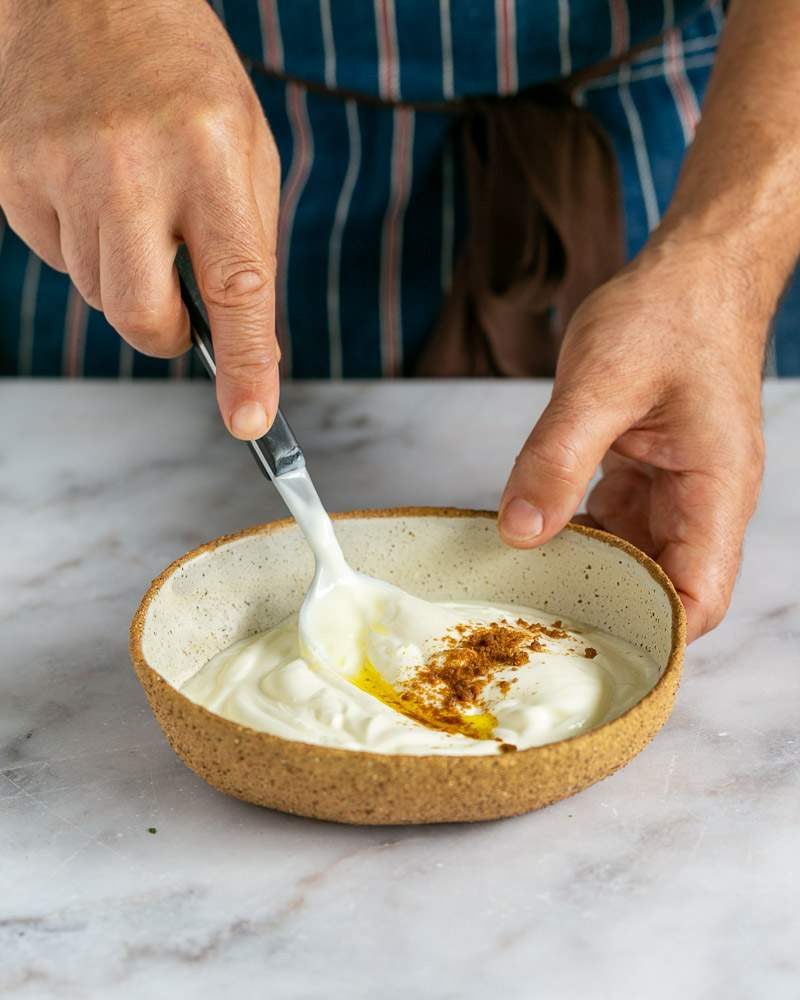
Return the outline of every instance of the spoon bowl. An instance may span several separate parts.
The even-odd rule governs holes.
[[[388,582],[353,569],[345,557],[329,516],[322,503],[304,465],[272,480],[304,535],[314,556],[316,570],[298,615],[298,635],[301,654],[306,661],[347,677],[355,676],[365,663],[376,661],[372,651],[378,646],[391,655],[379,657],[383,661],[399,665],[410,651],[420,649],[426,634],[459,621],[457,615],[450,621],[446,612]]]

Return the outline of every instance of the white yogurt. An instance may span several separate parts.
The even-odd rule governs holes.
[[[526,663],[494,673],[481,695],[480,709],[463,717],[490,722],[481,739],[461,732],[446,732],[404,715],[397,693],[433,655],[444,650],[457,625],[515,624],[518,619],[551,627],[557,618],[540,610],[479,604],[427,602],[352,570],[346,563],[328,516],[304,468],[273,480],[315,554],[317,571],[301,612],[268,632],[237,643],[217,655],[181,688],[186,696],[226,719],[282,737],[318,745],[393,754],[493,754],[509,747],[524,749],[573,736],[613,719],[640,700],[653,687],[659,673],[656,662],[628,642],[583,624],[561,620],[566,637],[540,639],[543,648],[528,652]],[[597,653],[587,658],[587,646]]]
[[[652,688],[659,674],[655,660],[625,641],[588,626],[562,620],[568,639],[543,639],[547,651],[530,653],[526,664],[495,676],[496,682],[507,678],[513,682],[505,695],[494,681],[486,691],[484,702],[497,721],[490,740],[434,730],[411,719],[356,686],[348,676],[324,666],[310,664],[300,654],[296,615],[269,632],[240,641],[217,655],[182,688],[187,697],[225,718],[274,735],[318,745],[393,754],[493,754],[499,752],[501,742],[523,749],[573,736],[612,720],[641,699]],[[383,637],[378,628],[371,632],[367,651],[370,662],[392,686],[401,683],[436,650],[444,647],[441,641],[448,623],[514,622],[519,618],[551,626],[555,616],[531,609],[448,603],[426,607],[438,609],[441,617],[431,614],[414,643],[396,644],[391,627],[393,615],[403,609],[386,608],[387,630]],[[585,647],[593,647],[598,655],[588,660]],[[363,651],[352,654],[352,660],[363,659]]]

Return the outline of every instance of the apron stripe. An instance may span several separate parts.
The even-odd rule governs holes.
[[[263,50],[263,57],[265,65],[273,70],[280,71],[284,70],[284,57],[278,10],[277,0],[259,0],[259,5]]]
[[[495,0],[495,14],[497,45],[498,87],[499,94],[507,94],[514,93],[518,86],[518,73],[516,51],[516,11],[515,0]]]
[[[399,66],[396,19],[394,0],[375,0],[375,13],[378,43],[379,58],[379,91],[382,98],[389,100],[396,100],[400,97],[399,74]]]
[[[326,85],[332,88],[337,87],[336,64],[336,52],[331,11],[331,0],[320,0],[320,15],[324,52],[324,73]]]
[[[276,331],[282,354],[281,368],[284,375],[291,376],[292,365],[291,352],[291,338],[288,314],[288,286],[290,263],[289,251],[297,206],[308,179],[313,161],[313,138],[308,117],[307,95],[303,86],[289,82],[286,86],[286,107],[292,135],[292,159],[281,198],[281,208],[278,235],[277,255],[279,263],[279,279],[277,285],[276,308]]]
[[[79,377],[83,371],[86,334],[89,316],[89,308],[74,285],[70,282],[65,320],[64,337],[63,374],[68,377]]]
[[[664,76],[665,71],[663,66],[664,52],[663,44],[640,52],[631,64],[635,67],[632,74],[632,79],[636,79],[637,71],[644,67],[650,70],[656,70],[655,75]],[[716,56],[716,52],[719,42],[719,36],[715,34],[687,39],[681,38],[681,46],[684,54],[695,53],[704,53],[712,58]],[[604,78],[616,82],[616,76]],[[594,84],[594,77],[589,83]],[[664,30],[668,31],[668,25]]]
[[[439,0],[440,29],[442,56],[442,93],[445,100],[451,99],[455,96],[451,14],[450,5],[450,0]]]
[[[684,54],[691,53],[704,53],[713,58],[716,54],[720,39],[718,34],[711,34],[709,35],[686,39],[682,38],[681,45]],[[658,56],[657,49],[654,55]]]
[[[566,76],[570,75],[572,71],[572,64],[570,44],[570,4],[569,0],[558,0],[559,36],[559,45],[560,67],[561,75]]]
[[[18,351],[18,371],[21,376],[31,376],[33,367],[33,353],[35,333],[36,306],[41,268],[41,260],[34,252],[29,250],[24,276],[21,295],[19,324],[20,328]]]
[[[579,103],[580,95],[588,91],[596,91],[619,86],[619,74],[616,73],[593,79],[584,84],[579,91],[575,92],[576,103]],[[634,68],[630,72],[628,78],[629,83],[665,78],[665,67],[661,64]],[[702,70],[713,66],[715,59],[715,52],[686,57],[682,62],[683,68],[687,70]]]
[[[382,229],[381,255],[380,296],[382,365],[384,377],[392,377],[400,375],[402,367],[402,322],[401,299],[403,236],[403,218],[410,193],[413,158],[413,141],[414,111],[408,108],[394,108],[393,113],[393,127],[390,198]]]
[[[340,287],[342,239],[361,163],[361,137],[357,107],[354,101],[348,100],[345,104],[349,148],[347,168],[336,206],[334,221],[329,244],[327,292],[327,309],[329,336],[330,374],[331,378],[341,378],[343,373],[342,352]]]
[[[626,52],[630,47],[630,32],[629,13],[626,0],[610,0],[611,32],[611,57],[618,56]]]
[[[667,33],[664,42],[664,63],[667,82],[675,103],[683,132],[684,140],[687,145],[692,142],[700,116],[699,104],[686,72],[684,57],[680,41],[680,34],[676,29]]]
[[[632,141],[634,153],[645,209],[648,229],[653,232],[660,220],[660,215],[653,176],[640,116],[634,102],[630,87],[630,66],[624,63],[619,69],[619,96],[627,122]]]

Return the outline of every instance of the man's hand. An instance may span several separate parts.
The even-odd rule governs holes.
[[[278,353],[274,331],[275,248],[280,178],[279,160],[257,98],[223,27],[202,0],[166,0],[132,3],[127,0],[0,0],[0,203],[13,229],[52,267],[69,273],[80,292],[135,347],[153,356],[172,357],[188,348],[188,324],[173,263],[179,241],[187,243],[214,334],[218,368],[217,391],[222,416],[232,433],[245,440],[265,433],[278,407]]]
[[[763,461],[759,387],[764,343],[779,297],[800,253],[800,104],[797,100],[800,75],[797,53],[800,7],[795,0],[772,0],[771,4],[731,3],[716,66],[704,103],[702,117],[666,216],[635,263],[588,299],[571,321],[559,360],[553,398],[517,460],[501,505],[501,532],[510,544],[533,547],[555,534],[575,512],[597,464],[603,461],[604,476],[587,501],[590,517],[603,528],[626,536],[657,558],[673,580],[686,607],[690,640],[717,625],[727,608],[738,565],[744,530],[756,502]]]
[[[559,531],[574,514],[599,463],[603,463],[603,476],[588,498],[588,513],[596,525],[625,537],[657,559],[673,581],[686,607],[690,640],[716,626],[727,609],[740,558],[744,530],[756,503],[763,464],[760,395],[763,346],[769,315],[735,261],[727,260],[709,243],[681,246],[667,240],[653,245],[616,278],[593,294],[573,317],[562,348],[552,399],[527,441],[513,468],[501,505],[501,531],[507,543],[525,548],[540,544]]]

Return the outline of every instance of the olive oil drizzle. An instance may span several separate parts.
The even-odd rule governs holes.
[[[359,671],[348,679],[357,687],[399,713],[414,721],[431,729],[461,735],[480,740],[492,739],[497,720],[492,713],[461,713],[421,703],[408,694],[401,693],[386,680],[370,661],[365,659]]]

